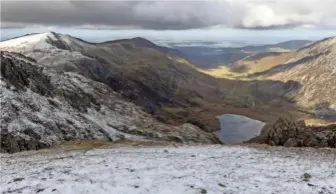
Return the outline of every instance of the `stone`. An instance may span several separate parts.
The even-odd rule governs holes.
[[[295,139],[291,138],[289,138],[284,144],[285,147],[295,147],[299,144],[298,143]]]
[[[302,180],[305,181],[309,181],[312,177],[309,173],[304,173],[302,176]]]

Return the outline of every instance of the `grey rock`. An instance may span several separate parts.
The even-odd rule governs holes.
[[[297,122],[289,118],[281,118],[261,134],[261,137],[253,139],[251,142],[264,143],[275,146],[298,147],[329,147],[336,148],[336,125],[322,126],[316,127],[318,126],[306,126],[302,120]]]
[[[304,173],[302,176],[302,180],[304,181],[308,181],[312,178],[311,174],[307,173]]]
[[[298,143],[295,139],[291,138],[289,138],[284,144],[285,147],[294,147],[298,145]]]

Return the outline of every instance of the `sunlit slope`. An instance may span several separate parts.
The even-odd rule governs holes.
[[[252,55],[233,64],[229,66],[220,66],[220,67],[208,70],[203,70],[203,72],[215,77],[219,78],[240,79],[247,79],[246,76],[255,73],[265,71],[271,68],[281,64],[285,63],[293,57],[295,56],[295,52],[285,52],[281,53],[275,52],[271,52],[267,53],[261,53]]]

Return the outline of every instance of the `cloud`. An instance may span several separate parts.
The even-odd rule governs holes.
[[[141,29],[168,30],[177,30],[190,29],[209,28],[217,26],[222,26],[234,28],[267,29],[280,28],[287,28],[301,26],[311,26],[336,28],[336,10],[332,7],[336,2],[336,0],[228,0],[206,1],[177,1],[155,0],[153,1],[2,1],[1,6],[1,28],[21,27],[34,25],[51,26],[60,26],[81,28],[114,29],[128,29],[132,28]]]

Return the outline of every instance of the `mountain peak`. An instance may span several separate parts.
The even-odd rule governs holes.
[[[135,37],[131,39],[135,40],[139,40],[148,41],[150,41],[142,37]]]
[[[0,42],[0,49],[3,50],[10,50],[14,49],[31,47],[38,44],[41,46],[45,41],[49,35],[47,34],[49,33],[42,33],[38,34],[31,34],[23,36],[8,40]]]
[[[130,40],[139,41],[148,42],[153,43],[151,41],[142,37],[135,37]]]
[[[158,46],[154,43],[144,38],[140,37],[136,37],[131,39],[132,40],[135,42],[136,46],[141,47],[147,47],[154,48]]]
[[[0,43],[0,50],[10,51],[22,53],[31,52],[36,49],[43,50],[54,48],[65,50],[72,50],[72,45],[78,43],[79,41],[72,37],[73,36],[58,33],[51,31],[43,33],[29,34],[24,36],[18,37],[1,42]]]

